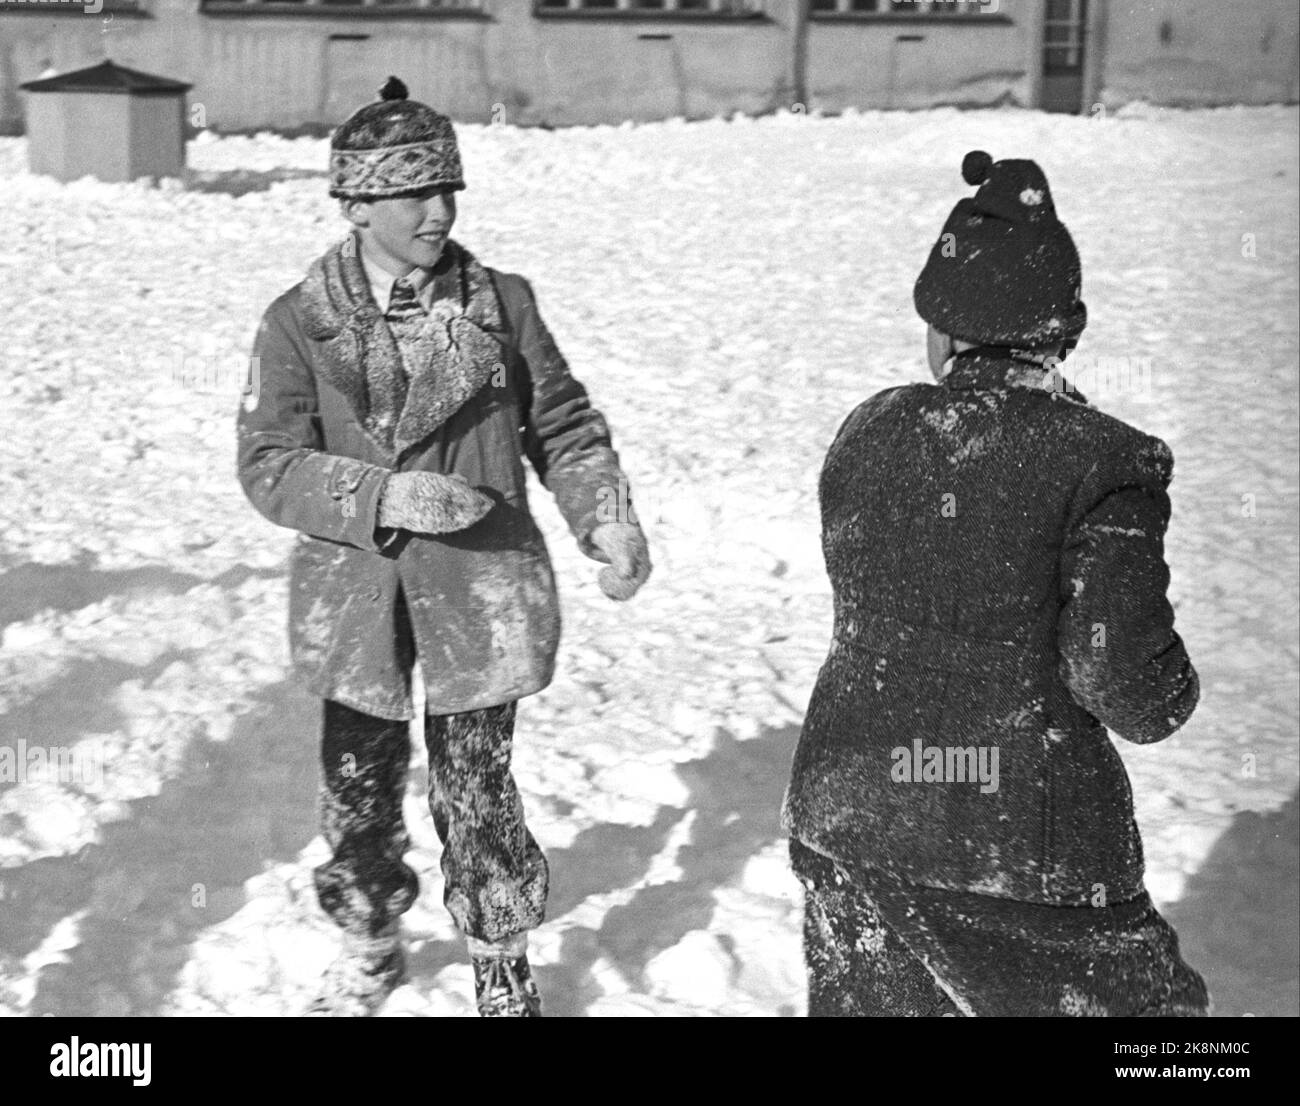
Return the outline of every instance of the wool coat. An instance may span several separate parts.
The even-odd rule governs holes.
[[[984,349],[960,355],[942,383],[909,385],[880,392],[853,411],[831,446],[820,481],[824,555],[834,592],[834,636],[812,696],[795,757],[783,815],[793,836],[826,856],[912,884],[1055,905],[1115,903],[1143,894],[1143,860],[1127,774],[1106,730],[1135,743],[1160,742],[1187,721],[1199,697],[1198,679],[1174,625],[1163,546],[1173,459],[1167,446],[1061,390],[1041,370]],[[996,751],[998,771],[974,780],[977,765],[989,766]]]
[[[527,504],[524,457],[532,464],[585,553],[594,553],[589,536],[626,484],[604,419],[572,374],[539,314],[531,287],[522,277],[485,268],[457,243],[449,243],[434,273],[435,291],[428,331],[407,366],[371,294],[353,238],[336,245],[266,311],[256,338],[252,387],[238,417],[238,475],[249,500],[269,521],[299,531],[290,566],[290,644],[295,671],[313,692],[374,716],[398,721],[413,717],[411,678],[418,655],[430,714],[448,714],[499,705],[543,689],[552,678],[560,631],[559,605],[548,552]],[[458,534],[432,535],[385,528],[377,522],[381,490],[391,472],[457,473],[495,503],[484,519]]]

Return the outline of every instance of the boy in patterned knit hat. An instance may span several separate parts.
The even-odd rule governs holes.
[[[353,229],[267,310],[256,341],[261,386],[239,414],[238,476],[251,502],[268,520],[299,531],[290,573],[290,636],[295,672],[323,701],[323,831],[334,855],[314,872],[320,905],[342,929],[343,946],[309,1011],[324,1016],[364,1016],[377,1010],[405,972],[398,920],[419,891],[416,875],[401,859],[410,844],[402,820],[414,667],[423,675],[432,818],[441,841],[446,906],[468,942],[481,1015],[540,1016],[540,999],[526,956],[527,932],[543,922],[548,880],[547,862],[529,830],[509,765],[517,701],[552,679],[560,625],[555,586],[546,548],[527,504],[523,456],[532,463],[587,557],[607,563],[598,580],[610,598],[629,599],[651,572],[646,542],[627,505],[624,480],[606,423],[572,375],[541,319],[526,280],[488,268],[450,237],[463,176],[453,125],[391,78],[378,100],[354,113],[332,136],[330,183]]]
[[[1208,1009],[1204,982],[1180,957],[1177,938],[1147,896],[1129,781],[1107,731],[1140,745],[1162,741],[1185,723],[1198,703],[1198,679],[1175,627],[1163,551],[1173,459],[1166,445],[1091,406],[1053,370],[1085,329],[1079,254],[1056,213],[1045,176],[1032,160],[999,161],[975,150],[963,162],[963,177],[979,191],[956,204],[914,288],[915,308],[928,325],[929,362],[937,383],[891,387],[852,412],[830,448],[820,481],[823,545],[835,600],[834,637],[806,715],[784,808],[794,867],[806,889],[805,948],[812,1016],[1200,1016]]]

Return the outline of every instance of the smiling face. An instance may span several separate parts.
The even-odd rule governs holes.
[[[343,203],[344,214],[358,229],[368,257],[395,277],[403,276],[414,268],[432,269],[440,257],[456,218],[456,198],[453,188],[430,188],[411,196],[370,201],[349,200]]]

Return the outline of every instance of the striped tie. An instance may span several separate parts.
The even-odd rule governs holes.
[[[404,277],[394,282],[385,316],[388,320],[402,322],[410,320],[423,314],[423,309],[420,304],[415,290]]]

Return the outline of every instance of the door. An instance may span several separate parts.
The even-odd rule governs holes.
[[[353,110],[376,99],[376,73],[387,72],[392,68],[381,47],[370,44],[370,34],[360,33],[331,33],[326,41],[322,91],[321,122],[336,123],[346,118]]]
[[[926,107],[932,102],[935,75],[929,71],[930,54],[924,48],[925,36],[920,34],[899,34],[894,37],[889,56],[887,74],[886,106],[891,109],[900,109]]]
[[[1043,110],[1078,114],[1083,111],[1084,58],[1086,47],[1087,0],[1047,0],[1042,53],[1042,84],[1040,105]]]

